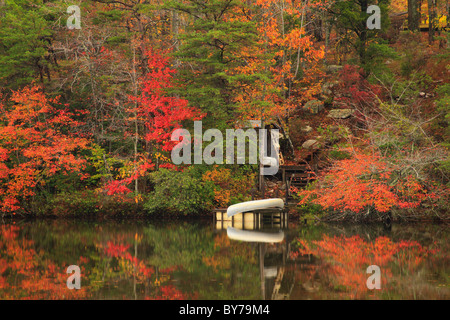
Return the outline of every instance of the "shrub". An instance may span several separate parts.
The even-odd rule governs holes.
[[[232,170],[228,168],[219,168],[217,165],[215,168],[204,173],[201,179],[206,182],[212,182],[214,185],[214,204],[218,207],[227,207],[228,205],[250,200],[249,190],[253,187],[255,178],[255,173],[247,173],[236,170]]]
[[[134,196],[109,196],[95,190],[84,190],[73,192],[64,192],[44,198],[36,198],[32,203],[30,209],[35,215],[50,215],[60,217],[91,217],[108,216],[112,217],[133,216],[139,215],[143,211],[140,203],[135,201]]]
[[[170,213],[180,213],[185,215],[192,214],[198,214],[210,211],[213,207],[214,193],[214,187],[212,182],[203,181],[198,177],[193,166],[182,171],[172,171],[165,169],[161,169],[150,174],[150,180],[154,185],[154,190],[148,196],[144,204],[144,209],[148,212],[152,214],[168,211]]]

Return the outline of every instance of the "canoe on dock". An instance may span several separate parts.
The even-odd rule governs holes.
[[[284,209],[284,200],[277,198],[272,198],[274,199],[269,199],[257,200],[239,203],[228,207],[227,212],[227,217],[231,217],[236,214],[240,213],[249,212],[253,212],[261,210],[280,210]]]

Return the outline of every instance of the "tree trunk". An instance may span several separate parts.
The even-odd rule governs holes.
[[[438,0],[428,0],[428,9],[429,29],[429,34],[428,32],[429,38],[429,44],[432,44],[434,40],[435,31],[436,25],[436,1]]]
[[[138,128],[139,130],[138,124],[137,109],[138,105],[135,99],[135,108],[134,113],[135,123],[135,128],[134,149],[134,173],[135,175],[137,171],[137,157],[138,149],[139,133]],[[137,97],[137,91],[138,91],[137,87],[136,64],[136,54],[135,45],[133,42],[133,70],[132,77],[134,96]],[[138,191],[138,178],[136,174],[135,182],[135,191],[137,197]]]
[[[178,39],[179,33],[179,18],[178,13],[176,10],[172,10],[172,34],[174,42],[174,51],[177,52],[179,48],[179,37]]]
[[[366,61],[366,56],[367,36],[367,30],[366,21],[365,19],[362,23],[361,30],[359,36],[359,40],[360,42],[358,47],[358,51],[361,65],[364,66]],[[360,1],[361,7],[361,11],[364,15],[367,11],[368,5],[368,0],[362,0]]]
[[[419,13],[419,1],[417,0],[408,0],[408,29],[411,31],[419,31],[420,16]]]

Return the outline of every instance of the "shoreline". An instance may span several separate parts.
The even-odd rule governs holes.
[[[179,213],[169,213],[151,214],[142,209],[128,212],[114,213],[98,211],[91,214],[64,214],[60,215],[54,214],[33,213],[23,214],[6,214],[0,217],[0,222],[9,221],[48,221],[52,220],[95,221],[122,221],[126,220],[131,221],[172,222],[209,222],[213,223],[215,220],[215,209],[207,213],[203,213],[186,215]],[[288,223],[295,223],[309,225],[318,223],[331,224],[344,224],[359,225],[382,224],[430,224],[445,224],[450,223],[450,213],[443,216],[433,215],[414,215],[396,212],[391,215],[388,221],[381,216],[375,214],[371,214],[363,217],[362,214],[349,213],[339,214],[334,213],[321,216],[307,217],[298,211],[288,213]]]

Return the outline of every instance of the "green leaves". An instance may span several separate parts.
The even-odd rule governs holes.
[[[240,1],[224,1],[214,0],[205,2],[191,1],[180,3],[176,1],[168,1],[166,8],[189,14],[191,20],[183,33],[179,35],[181,44],[178,52],[174,52],[174,57],[180,60],[182,65],[178,79],[183,86],[183,96],[193,105],[207,113],[211,127],[206,122],[205,127],[223,128],[225,122],[234,118],[232,97],[236,84],[235,78],[241,75],[230,71],[235,67],[245,64],[240,55],[243,49],[256,46],[257,36],[256,25],[251,21],[244,21],[238,18],[237,13],[245,7]]]
[[[198,214],[212,209],[214,196],[213,184],[210,182],[204,182],[195,176],[194,170],[192,167],[180,172],[164,169],[151,173],[150,178],[154,185],[154,190],[149,196],[143,207],[150,213],[158,213],[168,211],[172,213],[187,215],[192,214]]]
[[[6,82],[7,87],[15,89],[23,85],[29,84],[34,79],[39,77],[42,83],[43,79],[50,76],[49,70],[50,66],[48,55],[48,48],[52,38],[53,33],[50,21],[46,20],[48,11],[44,6],[41,1],[35,1],[31,6],[28,1],[16,0],[10,0],[7,6],[0,8],[1,21],[0,28],[0,80]]]
[[[333,4],[329,10],[333,18],[331,21],[342,34],[341,36],[345,38],[356,50],[359,56],[361,66],[365,69],[372,67],[365,65],[373,59],[377,57],[376,53],[371,55],[367,53],[368,45],[374,42],[376,43],[380,40],[379,33],[386,30],[389,24],[387,12],[390,0],[379,0],[377,3],[381,11],[381,30],[376,29],[372,30],[367,29],[366,22],[370,15],[366,12],[367,8],[370,4],[368,0],[353,0],[349,1],[338,1]],[[372,45],[372,49],[380,49],[376,47]]]

